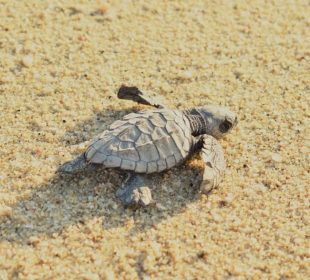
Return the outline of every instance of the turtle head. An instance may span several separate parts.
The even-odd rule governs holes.
[[[199,114],[204,120],[206,133],[213,136],[218,139],[221,138],[231,131],[237,124],[238,120],[237,119],[237,115],[229,110],[228,108],[222,106],[212,105],[208,105],[206,106],[200,107],[196,109]]]

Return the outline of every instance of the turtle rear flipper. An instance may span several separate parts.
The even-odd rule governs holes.
[[[116,195],[122,202],[125,206],[135,208],[140,206],[144,207],[156,203],[152,198],[151,190],[148,186],[148,181],[147,177],[146,177],[141,174],[129,173],[127,178],[119,189],[117,190]]]
[[[58,168],[57,172],[62,173],[75,173],[87,170],[87,171],[94,170],[96,166],[95,164],[90,163],[86,161],[85,154],[81,154],[83,155],[80,155],[71,161],[65,163],[61,166]]]

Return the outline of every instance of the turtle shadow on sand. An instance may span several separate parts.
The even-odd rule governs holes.
[[[132,209],[124,207],[115,195],[116,189],[121,185],[125,174],[117,170],[100,168],[95,171],[76,174],[56,174],[45,184],[34,188],[29,198],[20,201],[12,206],[13,211],[10,217],[0,221],[0,241],[28,243],[30,237],[47,237],[60,234],[67,228],[73,225],[83,225],[94,218],[102,218],[102,228],[107,230],[124,226],[129,219],[134,219],[134,227],[129,234],[134,234],[148,229],[168,217],[184,211],[184,207],[199,197],[198,190],[203,171],[200,167],[185,163],[168,171],[151,175],[150,179],[153,196],[158,204],[151,207]],[[114,116],[112,121],[130,111],[115,111],[111,110],[97,114],[89,120],[79,124],[66,135],[72,136],[75,130],[75,136],[71,137],[74,145],[83,141],[84,132],[92,137],[106,128],[99,125],[97,120],[104,121]]]

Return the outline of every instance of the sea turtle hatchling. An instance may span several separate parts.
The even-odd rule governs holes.
[[[110,127],[95,138],[83,154],[71,161],[66,163],[59,168],[59,172],[72,173],[101,165],[107,168],[118,168],[128,172],[128,176],[116,193],[117,197],[127,206],[145,206],[153,202],[151,192],[147,185],[147,174],[165,171],[183,162],[195,153],[200,150],[205,166],[201,188],[202,192],[206,193],[217,186],[225,169],[225,163],[223,151],[217,140],[227,134],[237,123],[237,118],[235,114],[224,107],[212,105],[182,110],[168,108],[135,87],[122,86],[118,92],[118,98],[135,101],[139,103],[156,107],[156,109],[127,114],[120,120],[113,122]]]

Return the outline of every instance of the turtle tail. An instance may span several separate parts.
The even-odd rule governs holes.
[[[85,170],[90,164],[87,162],[84,154],[82,154],[80,155],[71,161],[65,163],[58,168],[57,172],[64,173],[76,173]]]

